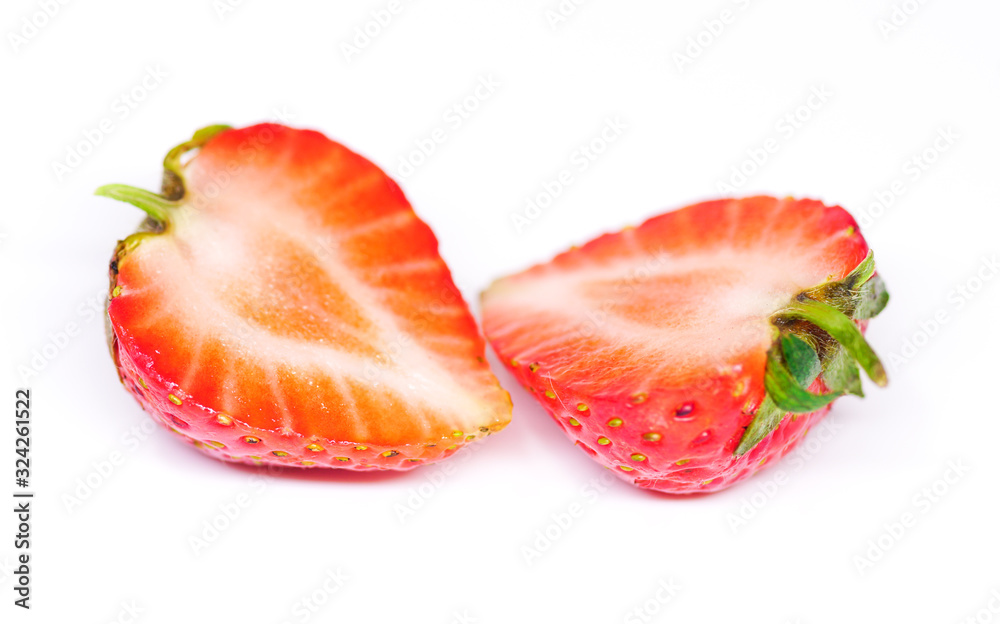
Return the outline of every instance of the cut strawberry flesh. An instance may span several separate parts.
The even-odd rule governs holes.
[[[188,405],[197,405],[208,414],[223,413],[252,429],[314,441],[396,447],[466,439],[499,430],[509,421],[509,401],[483,359],[484,346],[471,315],[439,254],[432,230],[415,215],[399,188],[372,163],[318,134],[268,125],[224,132],[212,139],[184,169],[186,192],[165,232],[147,236],[117,262],[116,292],[108,308],[117,341],[146,383],[164,387]]]
[[[772,339],[768,318],[806,288],[846,275],[866,255],[849,215],[839,210],[840,224],[832,223],[829,209],[816,202],[780,202],[772,209],[762,197],[748,201],[712,202],[654,218],[639,227],[603,237],[558,257],[552,262],[495,283],[483,297],[487,335],[524,360],[558,362],[559,380],[572,385],[592,385],[592,370],[614,370],[618,376],[631,378],[639,390],[649,382],[675,384],[725,365],[750,361],[762,370],[765,352]],[[798,224],[794,230],[782,225],[787,222]]]
[[[812,201],[757,197],[701,203],[651,219],[637,227],[600,237],[536,267],[496,282],[482,295],[484,329],[495,350],[519,381],[533,393],[575,442],[620,475],[643,486],[676,491],[702,491],[718,488],[773,456],[783,454],[813,414],[784,424],[764,443],[741,459],[732,453],[764,395],[763,381],[767,352],[774,339],[771,317],[802,291],[845,276],[865,258],[868,249],[853,220],[843,209]]]

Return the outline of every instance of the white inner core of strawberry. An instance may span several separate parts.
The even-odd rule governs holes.
[[[765,352],[772,339],[769,317],[800,292],[829,278],[824,272],[825,263],[802,257],[802,250],[788,246],[788,254],[769,248],[765,250],[724,248],[700,253],[623,256],[609,262],[581,261],[569,269],[552,265],[497,284],[489,294],[496,326],[490,329],[492,338],[517,342],[514,352],[524,349],[550,364],[575,368],[576,350],[584,350],[599,360],[628,353],[630,361],[641,361],[650,377],[659,378],[665,371],[679,377],[714,363],[742,361],[746,351]],[[541,337],[525,340],[523,318],[539,319]],[[587,341],[594,332],[601,334],[601,340]]]
[[[448,414],[456,429],[474,432],[483,419],[483,406],[441,363],[441,355],[429,352],[417,338],[401,328],[400,319],[386,308],[387,289],[371,284],[376,271],[365,275],[339,254],[340,245],[357,232],[332,232],[308,220],[304,212],[256,200],[251,194],[207,201],[199,211],[197,197],[177,212],[171,233],[149,238],[131,258],[157,277],[148,288],[158,289],[160,307],[148,315],[146,324],[172,323],[196,354],[219,347],[234,361],[251,361],[272,387],[275,404],[284,405],[276,370],[302,376],[307,387],[319,375],[339,386],[341,396],[350,397],[352,392],[341,382],[346,377],[377,391],[382,387],[398,400]],[[440,271],[444,263],[435,257],[413,260],[406,266],[381,266],[379,271],[409,270],[418,281],[422,270]],[[182,388],[191,386],[196,376],[227,366],[228,362],[208,362],[196,355],[186,378],[177,381]],[[359,233],[374,228],[400,228],[416,218],[407,210],[358,228]],[[366,417],[352,405],[327,406],[341,418],[353,419],[359,437],[364,438]],[[438,315],[464,314],[462,307],[452,305],[432,312]],[[433,340],[453,340],[456,347],[468,347],[468,338],[437,336]],[[284,427],[294,429],[291,415],[286,409]],[[230,380],[235,396],[240,382]],[[238,406],[223,406],[238,414]]]

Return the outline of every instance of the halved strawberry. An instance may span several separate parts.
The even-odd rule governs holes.
[[[861,394],[856,360],[878,384],[885,384],[885,372],[861,335],[868,319],[880,311],[888,299],[855,220],[840,207],[828,207],[817,201],[756,197],[702,203],[652,218],[638,227],[600,237],[549,262],[496,282],[482,295],[484,332],[504,363],[582,449],[623,478],[639,486],[674,494],[721,490],[789,451],[842,393]]]
[[[154,417],[214,457],[241,462],[360,469],[382,468],[405,469],[446,457],[463,445],[502,429],[510,420],[510,402],[484,360],[484,342],[437,249],[437,241],[430,228],[417,217],[398,186],[371,162],[316,132],[267,124],[236,130],[223,126],[208,127],[166,155],[163,196],[119,184],[100,188],[98,194],[133,203],[150,215],[138,232],[119,242],[110,266],[109,339],[122,382]],[[197,148],[197,154],[182,164],[182,156]]]

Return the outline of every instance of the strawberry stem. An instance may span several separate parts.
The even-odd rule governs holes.
[[[779,313],[779,316],[790,319],[800,319],[810,322],[826,332],[844,347],[851,356],[855,358],[875,384],[883,388],[889,382],[883,365],[854,322],[834,307],[801,295],[787,308]]]
[[[94,194],[129,203],[141,209],[154,221],[163,226],[169,223],[170,213],[179,204],[162,196],[143,189],[121,184],[110,184],[98,188]]]

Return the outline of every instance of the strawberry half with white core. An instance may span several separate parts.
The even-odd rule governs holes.
[[[153,417],[216,458],[247,463],[367,469],[407,469],[452,455],[461,446],[502,429],[510,420],[511,402],[484,360],[484,341],[438,250],[438,242],[428,226],[417,217],[398,186],[371,162],[316,132],[265,124],[237,130],[218,125],[204,129],[166,155],[162,195],[118,184],[100,188],[98,194],[135,204],[149,215],[138,232],[119,242],[110,265],[109,332],[110,347],[123,383]]]
[[[862,336],[868,320],[884,308],[888,297],[857,224],[845,210],[815,201],[755,197],[702,203],[652,218],[638,227],[600,237],[549,262],[495,282],[482,296],[484,332],[503,362],[581,448],[619,476],[641,487],[672,493],[710,492],[726,488],[788,452],[829,409],[833,399],[847,393],[861,395],[858,363],[879,386],[887,383],[884,369]]]

